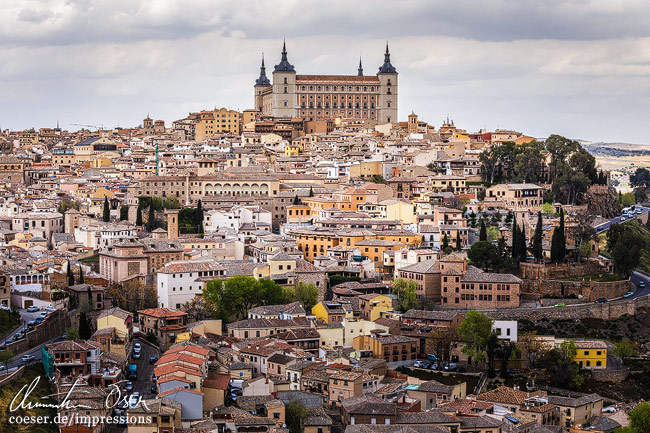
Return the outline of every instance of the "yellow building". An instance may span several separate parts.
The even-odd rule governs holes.
[[[362,162],[358,164],[352,164],[349,169],[349,176],[352,178],[356,178],[371,177],[375,175],[382,175],[383,171],[383,161],[369,161],[367,162]]]
[[[379,205],[385,206],[386,212],[386,219],[391,220],[401,220],[405,224],[413,224],[417,223],[417,217],[414,204],[408,200],[404,199],[390,199],[380,202]]]
[[[575,342],[577,349],[575,360],[581,368],[592,369],[605,369],[607,362],[607,346],[605,342],[598,340],[577,340]]]
[[[229,110],[225,108],[221,108],[210,111],[202,111],[196,114],[197,119],[195,125],[195,141],[202,141],[217,134],[229,134],[240,135],[240,113],[235,110]]]
[[[128,356],[126,347],[132,338],[133,314],[118,307],[117,307],[106,310],[103,310],[99,315],[97,319],[97,330],[113,328],[115,331],[115,340],[110,342],[110,352],[122,355],[123,356]]]
[[[351,305],[337,302],[338,301],[321,301],[313,307],[311,312],[316,318],[329,324],[336,323],[342,323],[344,320],[353,318],[353,311]]]
[[[299,142],[295,142],[290,144],[285,145],[284,150],[284,155],[287,156],[292,156],[301,154],[303,151],[303,146]]]
[[[359,308],[363,319],[373,322],[379,318],[383,312],[390,311],[393,309],[392,304],[392,298],[385,295],[371,293],[369,294],[364,294],[359,296]]]

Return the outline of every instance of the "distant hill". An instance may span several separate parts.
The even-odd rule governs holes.
[[[611,156],[615,157],[632,156],[650,156],[650,146],[641,144],[623,143],[589,142],[591,141],[578,140],[587,151],[596,156]]]

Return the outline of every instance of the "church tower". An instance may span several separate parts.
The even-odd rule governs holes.
[[[264,60],[264,56],[262,53],[262,58],[260,70],[260,76],[256,79],[254,87],[254,108],[256,112],[261,113],[263,106],[263,91],[271,85],[270,80],[267,78]]]
[[[397,123],[398,121],[398,74],[394,66],[391,63],[389,49],[387,41],[384,61],[383,65],[379,67],[378,76],[380,84],[379,107],[380,105],[379,121]]]
[[[284,41],[281,56],[281,62],[274,67],[273,76],[273,88],[272,92],[273,102],[272,116],[277,117],[294,117],[296,112],[296,72],[293,65],[289,64],[286,47],[286,41]]]

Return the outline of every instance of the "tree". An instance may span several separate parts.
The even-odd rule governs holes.
[[[75,285],[75,280],[74,275],[72,269],[72,265],[70,261],[68,259],[67,266],[67,270],[68,286],[72,286]]]
[[[535,230],[532,241],[532,251],[533,255],[537,261],[541,261],[543,258],[543,224],[542,215],[541,211],[538,211],[538,215],[537,222]]]
[[[5,370],[7,368],[7,364],[15,355],[12,351],[8,350],[4,350],[0,351],[0,364],[2,364],[5,366]]]
[[[79,266],[79,276],[77,282],[77,284],[84,284],[84,279],[82,266]]]
[[[621,202],[622,206],[627,207],[631,206],[632,205],[636,202],[636,198],[634,193],[633,192],[629,192],[621,195]]]
[[[449,248],[449,240],[447,234],[445,233],[443,237],[442,250],[445,251]]]
[[[137,280],[133,280],[119,285],[112,285],[106,290],[106,294],[112,298],[115,305],[127,311],[136,311],[149,308],[155,308],[157,305],[157,289],[152,285],[147,285],[143,284]]]
[[[70,200],[64,199],[59,203],[58,210],[59,213],[64,214],[69,210],[72,209],[79,210],[80,207],[78,202]]]
[[[549,216],[555,214],[555,207],[550,203],[547,202],[542,205],[542,210],[541,208],[542,213]]]
[[[566,253],[566,239],[564,229],[564,212],[562,208],[560,210],[560,222],[558,227],[553,232],[551,243],[551,261],[555,263],[561,262],[564,260]]]
[[[195,296],[189,301],[181,305],[180,310],[187,313],[189,318],[191,322],[195,322],[204,320],[209,318],[214,315],[215,307],[211,305],[201,296]]]
[[[481,218],[480,226],[480,230],[479,241],[486,241],[488,240],[487,235],[487,229],[485,223],[486,222],[482,219]]]
[[[225,321],[232,319],[238,319],[246,317],[248,309],[261,305],[261,300],[259,295],[260,283],[251,276],[240,276],[229,277],[225,281],[215,280],[207,283],[205,289],[203,289],[203,297],[209,302],[211,302],[218,307],[217,316]]]
[[[471,309],[466,315],[465,318],[458,327],[458,332],[465,345],[461,351],[471,357],[477,362],[481,362],[485,360],[488,340],[492,332],[493,320],[482,313]]]
[[[306,408],[300,402],[296,401],[292,401],[286,405],[285,410],[286,417],[286,422],[289,433],[301,433],[302,429],[302,422],[308,417],[308,412]]]
[[[499,230],[496,226],[488,226],[487,229],[487,237],[488,241],[492,241],[490,242],[496,241],[500,238],[501,234]]]
[[[414,280],[399,278],[393,281],[393,293],[397,299],[398,308],[404,312],[417,307],[417,295],[416,297],[417,284]]]
[[[441,361],[448,362],[451,358],[451,353],[455,345],[459,339],[458,333],[456,327],[449,326],[451,327],[434,327],[427,337],[425,343],[427,353],[434,353]]]
[[[286,289],[273,281],[269,279],[259,280],[260,288],[260,296],[264,305],[278,305],[293,302],[296,293],[290,289]],[[304,285],[304,282],[299,282],[298,285]],[[317,289],[316,292],[318,294]]]
[[[153,344],[158,344],[158,339],[157,335],[153,332],[152,331],[148,331],[145,336],[145,340]]]
[[[166,209],[180,209],[180,203],[178,197],[175,195],[168,195],[170,196],[165,197],[163,201],[163,207]]]
[[[136,217],[136,226],[138,226],[138,227],[143,225],[142,209],[139,207],[137,208]]]
[[[479,241],[470,248],[468,252],[468,257],[474,265],[482,269],[487,272],[491,269],[497,268],[501,262],[501,258],[498,251],[497,246],[488,241]]]
[[[148,218],[146,226],[146,230],[150,232],[152,232],[156,227],[155,216],[155,212],[153,204],[149,206],[149,211]]]
[[[630,358],[638,353],[639,348],[639,344],[638,342],[626,339],[624,339],[616,343],[615,343],[613,352],[616,356],[620,358],[626,363]]]
[[[611,252],[618,241],[618,240],[625,230],[627,228],[622,224],[612,224],[607,231],[606,236],[606,248]],[[650,217],[649,220],[650,222]]]
[[[630,422],[629,426],[617,429],[615,433],[645,433],[650,432],[650,402],[644,401],[637,405],[634,409],[627,413]]]
[[[77,328],[73,327],[69,327],[65,329],[66,336],[66,340],[75,340],[79,339],[79,331]]]
[[[579,252],[581,257],[587,258],[591,255],[592,249],[591,244],[588,242],[584,242],[580,245],[579,250]]]
[[[635,188],[634,190],[635,202],[641,204],[647,201],[648,198],[646,193],[646,189],[644,188]]]
[[[614,266],[617,272],[626,278],[630,276],[632,272],[638,265],[640,261],[641,252],[645,248],[646,242],[642,237],[636,235],[632,229],[625,227],[623,232],[618,238],[613,248],[610,252],[614,261]]]
[[[553,349],[547,354],[545,363],[546,369],[550,375],[550,381],[552,386],[563,387],[567,387],[574,390],[579,390],[585,380],[580,373],[578,364],[574,360],[577,353],[577,347],[574,340],[566,340],[561,343],[559,347]]]
[[[106,196],[103,205],[103,222],[109,222],[110,220],[110,211],[108,199]]]
[[[119,218],[121,222],[122,221],[128,220],[128,216],[129,206],[127,205],[122,205],[120,208],[120,214]]]
[[[527,258],[527,241],[525,231],[526,230],[522,228],[519,232],[519,236],[520,236],[519,240],[517,244],[520,249],[518,256],[520,260],[520,261],[525,262]]]
[[[197,207],[195,213],[195,224],[197,232],[198,233],[203,233],[204,231],[203,220],[204,222],[204,213],[201,200],[198,200]]]
[[[501,378],[506,379],[508,376],[508,363],[513,353],[517,352],[517,347],[515,343],[511,341],[505,341],[501,343],[498,354],[501,360],[500,375]]]
[[[314,197],[313,188],[313,186],[310,186],[309,195],[309,197]]]
[[[488,378],[493,378],[496,376],[494,367],[494,363],[498,347],[499,347],[499,342],[498,337],[494,331],[492,331],[489,336],[487,341],[486,348],[486,353],[488,365]]]
[[[319,292],[317,287],[312,283],[306,283],[302,281],[299,281],[296,287],[295,292],[295,299],[302,305],[305,310],[309,314],[318,301]]]
[[[293,205],[299,205],[301,202],[297,194],[294,196]]]
[[[512,235],[511,252],[512,258],[517,259],[519,256],[521,250],[519,246],[520,237],[519,232],[519,228],[516,217],[515,215],[513,222],[512,231]]]
[[[89,340],[92,334],[92,329],[89,316],[85,312],[81,312],[79,318],[79,338],[85,340]]]
[[[460,232],[460,230],[457,230],[456,233],[456,250],[460,251],[462,248],[462,242]]]
[[[630,175],[630,185],[634,187],[646,187],[650,186],[650,170],[644,167],[639,167],[641,168],[637,168],[634,174]]]

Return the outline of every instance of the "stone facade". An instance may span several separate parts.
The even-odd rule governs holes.
[[[601,298],[612,299],[620,297],[630,290],[630,279],[610,282],[582,281],[542,280],[523,280],[522,287],[523,292],[536,294],[540,296],[550,296],[559,298],[575,296],[581,296],[582,302],[592,302]]]
[[[541,279],[558,279],[581,276],[597,272],[602,270],[599,263],[596,261],[590,260],[590,261],[578,263],[544,264],[530,263],[520,263],[521,278],[534,280]]]

